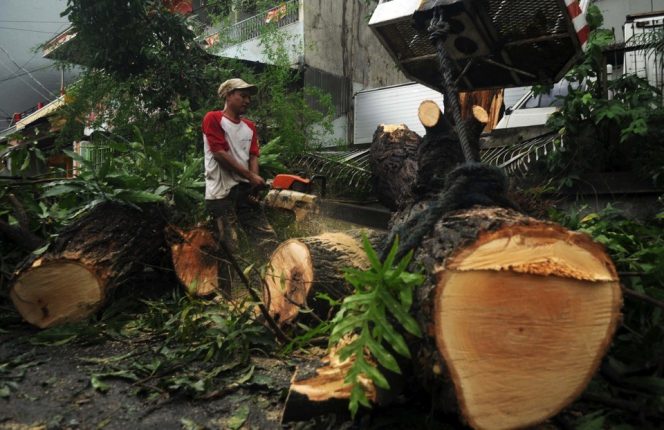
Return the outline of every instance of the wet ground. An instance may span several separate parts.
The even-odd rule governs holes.
[[[131,351],[136,345],[112,341],[90,346],[78,345],[33,345],[25,341],[33,333],[29,328],[24,331],[13,331],[0,337],[0,366],[5,366],[4,380],[11,383],[0,400],[0,429],[106,429],[110,430],[147,429],[200,429],[281,428],[279,421],[294,364],[285,360],[254,356],[248,364],[252,374],[247,378],[247,365],[219,381],[220,386],[200,399],[168,394],[146,398],[136,394],[142,384],[150,384],[149,379],[140,383],[111,378],[104,379],[105,393],[93,387],[91,381],[96,365],[89,360],[120,356]]]

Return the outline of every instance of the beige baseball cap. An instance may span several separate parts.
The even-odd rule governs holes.
[[[227,96],[232,91],[241,89],[249,91],[252,95],[257,93],[257,88],[254,84],[250,84],[241,79],[237,78],[233,78],[227,80],[220,85],[218,89],[218,95],[223,98]]]

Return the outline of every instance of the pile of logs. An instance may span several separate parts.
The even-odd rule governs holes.
[[[434,394],[434,406],[444,410],[457,409],[467,424],[477,429],[522,428],[535,425],[558,413],[580,395],[599,366],[619,321],[622,298],[616,269],[602,246],[581,233],[573,232],[551,222],[534,219],[516,211],[502,195],[487,199],[493,188],[484,186],[483,178],[463,178],[466,193],[450,196],[481,203],[442,214],[435,219],[415,250],[414,265],[425,268],[426,282],[417,289],[412,313],[419,321],[424,338],[410,340],[414,357],[411,368],[416,385]],[[427,133],[421,138],[403,126],[378,126],[371,152],[377,195],[394,211],[390,231],[402,231],[407,220],[420,220],[453,184],[447,184],[448,173],[464,162],[455,130],[434,102],[428,101],[421,105],[419,115]],[[313,237],[285,243],[273,256],[275,267],[282,268],[268,275],[286,278],[270,283],[270,295],[286,297],[278,302],[286,309],[309,307],[313,290],[327,291],[313,274],[322,272],[329,278],[329,266],[315,260],[324,244]],[[344,380],[348,363],[339,361],[332,350],[329,355],[304,366],[293,380],[283,419],[301,419],[303,398],[310,402],[309,412],[349,398],[348,384]],[[487,112],[477,107],[465,124],[476,145]],[[356,250],[334,260],[361,267],[363,263],[353,255]],[[278,310],[282,324],[293,323],[297,312]],[[366,381],[362,384],[368,397],[378,403],[375,387]],[[336,279],[335,298],[346,292]],[[309,252],[313,242],[317,251]],[[475,191],[482,196],[473,200]]]
[[[17,310],[26,321],[41,328],[82,320],[98,311],[106,302],[116,288],[147,267],[162,267],[168,259],[164,236],[166,221],[158,205],[146,206],[142,211],[132,207],[109,202],[96,206],[62,232],[42,255],[32,254],[16,271],[10,296]]]
[[[407,229],[412,225],[427,228],[414,250],[413,268],[422,267],[427,279],[416,291],[412,312],[425,335],[420,339],[410,338],[414,379],[407,384],[394,383],[392,396],[381,396],[368,380],[362,383],[370,399],[380,404],[394,397],[400,386],[431,391],[436,407],[457,408],[466,423],[476,429],[521,428],[535,425],[558,413],[583,392],[609,345],[620,318],[622,299],[616,269],[603,248],[584,234],[573,232],[551,222],[535,219],[518,212],[493,185],[487,186],[482,177],[448,175],[464,162],[456,130],[434,102],[426,101],[420,106],[419,117],[427,132],[422,138],[404,126],[380,126],[375,133],[371,153],[377,197],[395,213],[388,233],[348,231],[287,240],[274,251],[267,265],[261,296],[270,316],[282,330],[295,326],[297,321],[331,319],[329,302],[318,294],[339,301],[353,292],[342,275],[345,267],[366,268],[369,263],[361,244],[362,233],[378,251],[387,246],[385,238],[403,231],[402,239],[417,233]],[[25,320],[41,328],[83,319],[100,308],[114,289],[134,273],[149,265],[164,265],[169,256],[181,282],[194,294],[205,295],[217,290],[217,243],[204,227],[188,231],[169,228],[155,205],[150,213],[119,205],[101,204],[61,234],[46,252],[25,262],[17,271],[10,297]],[[334,349],[319,362],[299,369],[293,381],[284,419],[302,419],[302,402],[314,404],[308,411],[323,410],[322,404],[347,404],[350,391],[344,377],[350,363],[339,360]],[[489,115],[479,106],[463,122],[477,152],[479,135]],[[459,203],[423,225],[442,198],[456,199]]]

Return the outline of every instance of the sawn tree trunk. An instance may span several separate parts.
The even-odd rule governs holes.
[[[404,125],[380,125],[374,134],[370,152],[370,163],[374,192],[380,203],[393,211],[403,207],[413,196],[413,190],[417,177],[417,156],[421,139],[417,134]]]
[[[43,255],[30,257],[16,272],[10,295],[17,310],[27,322],[41,328],[82,320],[97,311],[104,303],[113,289],[125,282],[134,274],[142,271],[147,267],[161,267],[166,263],[165,219],[158,205],[145,206],[142,210],[115,203],[101,203],[64,230]]]
[[[282,326],[293,322],[302,309],[310,310],[320,319],[329,319],[330,306],[326,300],[316,297],[316,293],[324,293],[337,300],[345,297],[353,291],[344,278],[343,268],[365,268],[370,265],[362,246],[361,231],[351,231],[343,233],[325,233],[317,236],[286,240],[276,249],[268,261],[263,291],[263,300],[273,318]],[[371,243],[375,246],[382,239],[383,234],[371,231],[364,231]]]
[[[218,272],[219,252],[217,243],[212,233],[206,227],[198,227],[185,231],[171,227],[170,247],[174,269],[178,279],[190,294],[201,297],[209,295],[218,290]]]
[[[417,291],[414,311],[426,336],[417,349],[415,369],[425,387],[445,389],[451,382],[462,414],[468,424],[477,429],[522,428],[534,425],[556,414],[580,395],[597,369],[620,319],[621,293],[615,268],[603,248],[584,234],[569,231],[555,224],[530,218],[512,210],[497,208],[476,208],[451,213],[442,217],[422,242],[415,255],[415,260],[424,266],[429,279]]]

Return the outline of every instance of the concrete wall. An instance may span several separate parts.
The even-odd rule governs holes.
[[[603,15],[604,19],[604,28],[613,29],[617,42],[624,42],[622,29],[627,15],[633,14],[660,11],[664,11],[664,0],[594,0],[593,3],[599,8]]]
[[[307,65],[341,76],[351,77],[353,82],[363,88],[372,88],[403,83],[409,81],[398,69],[395,63],[368,27],[368,21],[371,11],[363,2],[356,0],[304,0],[304,60]]]
[[[304,14],[304,62],[306,66],[347,78],[350,82],[345,89],[347,93],[345,99],[350,101],[355,93],[361,90],[405,83],[410,81],[398,69],[395,63],[368,26],[368,20],[373,10],[363,2],[356,0],[302,0]],[[338,133],[345,129],[346,133],[343,140],[349,143],[353,143],[354,115],[353,106],[350,102],[345,117],[335,119],[336,138],[340,137]]]

